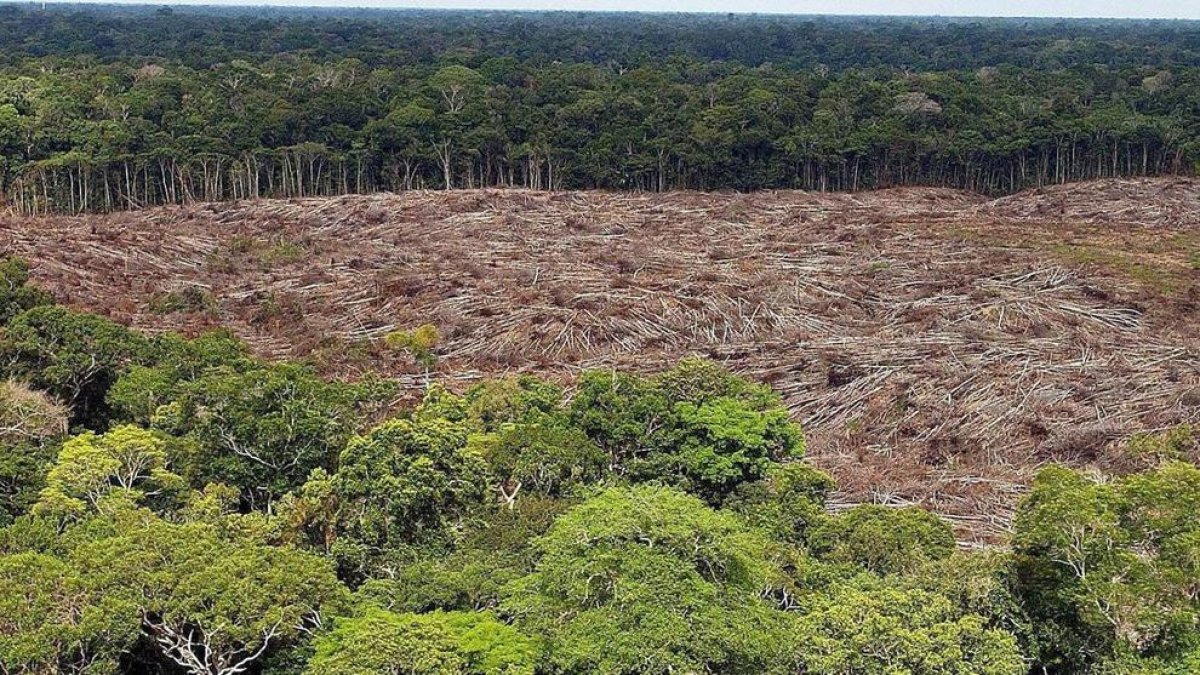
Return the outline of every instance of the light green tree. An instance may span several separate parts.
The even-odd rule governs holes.
[[[337,619],[335,629],[317,640],[315,654],[309,663],[306,675],[389,675],[395,673],[410,675],[532,675],[538,653],[536,644],[489,613],[458,612],[421,614],[397,614],[373,608],[358,617]]]
[[[402,418],[386,422],[365,435],[352,438],[341,455],[334,488],[341,507],[343,532],[373,547],[384,547],[441,535],[444,529],[460,521],[471,506],[483,503],[489,481],[486,462],[476,450],[468,447],[465,425],[441,418]]]
[[[949,672],[964,675],[1021,675],[1029,669],[1014,637],[1005,631],[987,627],[982,616],[960,614],[945,597],[920,591],[905,591],[883,586],[859,588],[847,585],[828,594],[798,620],[794,638],[796,663],[795,671],[817,675],[941,675]]]
[[[200,523],[172,524],[148,515],[120,525],[114,535],[87,542],[73,551],[68,561],[95,591],[136,606],[142,630],[150,637],[159,654],[191,675],[237,675],[252,670],[268,651],[294,644],[321,626],[325,608],[337,608],[345,596],[345,589],[337,580],[328,561],[308,553],[222,537],[214,526]]]
[[[136,606],[122,598],[101,593],[90,587],[73,566],[53,556],[35,553],[20,553],[0,557],[0,672],[16,675],[107,675],[117,673],[118,657],[137,637],[139,619]]]
[[[167,442],[160,434],[133,426],[121,426],[101,435],[88,432],[70,439],[64,443],[55,464],[48,473],[47,482],[35,507],[36,512],[60,518],[78,518],[87,513],[101,510],[106,497],[117,494],[138,502],[183,487],[182,479],[168,469]]]

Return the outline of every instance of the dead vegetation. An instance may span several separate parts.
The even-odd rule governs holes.
[[[64,405],[41,392],[35,391],[20,383],[0,379],[0,441],[10,446],[26,443],[33,443],[67,433],[69,415],[67,409]]]
[[[102,217],[0,220],[2,246],[31,260],[36,278],[68,302],[149,330],[230,326],[266,355],[310,356],[333,374],[380,370],[422,383],[421,368],[402,352],[383,347],[387,334],[432,323],[441,335],[436,372],[453,384],[504,371],[533,371],[568,380],[578,369],[612,365],[650,370],[688,354],[706,355],[774,384],[809,432],[811,457],[841,480],[840,502],[925,502],[984,540],[1007,527],[1012,505],[1036,467],[1050,461],[1104,465],[1114,446],[1136,433],[1200,421],[1200,364],[1197,360],[1195,235],[1200,219],[1200,183],[1172,179],[1105,182],[1045,190],[994,201],[949,190],[907,189],[852,195],[770,192],[747,195],[561,193],[482,191],[200,205]],[[186,288],[203,288],[206,303],[180,303],[179,312],[154,312],[152,299]]]
[[[1194,228],[1200,225],[1200,191],[1194,178],[1162,178],[1158,179],[1116,179],[1055,186],[1024,192],[981,205],[980,213],[1018,220],[1041,221],[1052,219],[1124,226],[1141,226],[1159,229],[1178,228]]]

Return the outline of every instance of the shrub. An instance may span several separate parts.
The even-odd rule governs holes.
[[[150,311],[159,314],[167,314],[181,312],[203,312],[215,308],[216,302],[211,293],[201,286],[191,285],[154,297],[149,304]]]
[[[392,348],[406,352],[411,355],[416,363],[425,370],[431,369],[438,362],[435,350],[441,339],[440,335],[436,327],[430,324],[426,324],[412,330],[395,331],[387,335],[386,342]]]

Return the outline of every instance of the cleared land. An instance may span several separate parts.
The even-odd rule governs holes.
[[[1200,183],[1187,179],[1091,182],[992,200],[948,190],[907,189],[848,195],[776,192],[737,195],[683,193],[660,195],[502,191],[427,192],[326,199],[209,204],[111,215],[32,219],[0,218],[0,247],[32,261],[36,280],[69,303],[147,330],[230,327],[266,355],[312,357],[326,372],[345,377],[373,369],[420,382],[415,365],[382,346],[382,335],[431,322],[445,335],[437,376],[457,386],[489,374],[528,370],[568,381],[579,369],[611,366],[650,370],[689,354],[707,355],[775,385],[808,432],[811,457],[841,480],[840,502],[921,502],[954,519],[965,533],[986,541],[1006,528],[1013,503],[1038,465],[1055,461],[1120,469],[1137,464],[1121,447],[1128,435],[1200,419]]]

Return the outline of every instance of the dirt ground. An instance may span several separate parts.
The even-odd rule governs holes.
[[[228,325],[264,355],[312,358],[328,374],[350,378],[370,369],[401,377],[414,391],[422,380],[411,360],[382,346],[389,331],[433,323],[443,336],[436,376],[459,388],[492,373],[535,372],[569,382],[581,369],[614,366],[650,371],[691,353],[708,356],[777,387],[809,436],[809,456],[841,481],[835,504],[921,502],[955,521],[968,540],[993,541],[1007,528],[1015,501],[1038,466],[1054,461],[1119,471],[1130,463],[1121,446],[1131,434],[1200,420],[1200,183],[1180,178],[1099,182],[1046,189],[995,200],[943,189],[903,189],[848,195],[784,192],[644,195],[590,192],[464,191],[195,205],[113,215],[25,219],[0,216],[0,248],[31,260],[35,279],[72,306],[96,311],[142,329],[195,331]]]

